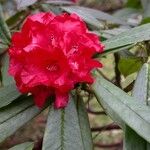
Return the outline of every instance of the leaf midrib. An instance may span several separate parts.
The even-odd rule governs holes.
[[[140,115],[134,110],[126,104],[121,101],[119,97],[118,99],[118,96],[113,93],[106,87],[105,86],[104,84],[104,88],[113,95],[117,97],[117,101],[118,101],[123,104],[131,110],[144,121],[148,124],[150,123],[146,120],[144,119],[142,119],[144,118]]]
[[[61,147],[60,145],[61,150],[64,150],[64,135],[65,137],[64,132],[64,128],[65,118],[64,120],[65,116],[65,109],[62,109],[61,112]]]
[[[140,118],[145,122],[147,123],[145,124],[149,124],[149,122],[147,120],[143,119],[144,118],[140,115],[134,110],[126,104],[121,101],[119,97],[118,99],[118,96],[110,91],[104,84],[103,86],[105,89],[106,90],[116,97],[117,101],[118,101],[123,104],[128,108],[131,110]]]
[[[79,117],[79,112],[77,111],[78,118],[78,122],[80,130],[81,137],[82,141],[83,149],[86,150],[84,144],[83,140],[84,142],[84,140],[82,135],[80,122]],[[77,102],[78,104],[78,100],[76,98]],[[78,107],[75,108],[80,109]],[[79,98],[79,100],[80,100],[80,99]],[[77,104],[77,106],[78,106],[78,105]]]
[[[32,104],[26,107],[20,111],[11,116],[5,120],[1,122],[0,123],[1,124],[5,123],[6,122],[13,117],[17,115],[26,110],[32,106],[34,105]]]

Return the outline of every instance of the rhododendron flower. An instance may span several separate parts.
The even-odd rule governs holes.
[[[93,83],[93,79],[90,72],[93,68],[102,67],[102,64],[96,60],[91,57],[96,53],[103,52],[103,45],[99,41],[98,37],[94,34],[89,32],[84,22],[75,14],[63,14],[55,16],[53,13],[39,13],[34,15],[27,17],[20,32],[14,33],[12,37],[12,41],[11,45],[9,49],[10,62],[9,69],[9,73],[14,77],[17,86],[22,93],[30,93],[34,96],[35,104],[40,107],[42,107],[49,96],[55,96],[54,104],[55,108],[61,108],[66,106],[68,102],[69,96],[69,92],[74,88],[77,83],[85,82],[89,83]]]

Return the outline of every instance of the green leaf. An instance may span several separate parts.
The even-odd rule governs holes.
[[[3,11],[2,12],[2,7],[0,4],[0,37],[3,43],[4,41],[5,44],[9,44],[10,43],[10,39],[11,35],[7,25],[4,20]]]
[[[145,63],[141,69],[137,77],[133,90],[133,95],[138,101],[143,103],[144,104],[149,104],[150,93],[149,88],[150,90],[150,67],[148,63]],[[147,142],[147,150],[149,150],[150,148],[150,143]]]
[[[107,111],[112,118],[118,118],[120,119],[131,128],[139,135],[149,142],[150,142],[150,119],[149,115],[150,111],[150,107],[147,106],[137,101],[132,97],[127,94],[116,86],[101,77],[97,78],[95,83],[92,86],[98,100],[98,102],[102,104],[102,105]]]
[[[13,79],[8,73],[9,58],[7,52],[4,56],[3,54],[3,57],[1,61],[3,62],[1,62],[2,66],[1,68],[2,82],[3,86],[0,87],[0,108],[5,106],[9,104],[21,95],[21,94],[18,90]]]
[[[34,107],[33,101],[31,97],[26,97],[28,98],[20,99],[20,100],[13,103],[2,109],[0,109],[0,132],[0,142],[2,142],[6,138],[11,135],[18,129],[30,120],[41,112],[41,109],[40,109],[35,106]]]
[[[96,18],[96,19],[108,21],[114,23],[123,25],[127,25],[127,22],[125,22],[121,19],[113,16],[107,13],[102,12],[102,11],[86,7],[76,6],[72,6],[68,7],[61,7],[71,13],[73,12],[77,13],[81,11],[85,13],[87,13]]]
[[[0,111],[0,124],[1,124],[15,116],[17,114],[18,114],[30,106],[34,105],[33,104],[33,100],[32,102],[31,98],[27,97],[23,97],[25,96],[18,98],[18,99],[9,105],[9,106],[1,108]]]
[[[9,64],[9,58],[8,53],[7,53],[3,55],[1,61],[2,67],[1,68],[2,82],[3,86],[7,86],[13,83],[15,83],[15,82],[11,76],[10,76],[8,72]]]
[[[0,43],[0,55],[5,52],[8,48],[8,46],[4,44]]]
[[[0,26],[0,40],[2,44],[7,45],[9,42],[5,36]]]
[[[142,67],[140,71],[137,76],[137,79],[136,79],[132,94],[133,94],[133,95],[136,99],[138,101],[146,105],[147,101],[148,103],[147,99],[148,100],[150,96],[150,90],[149,92],[150,84],[150,73],[149,66],[146,62]]]
[[[127,7],[136,8],[142,8],[140,0],[128,0],[126,4]]]
[[[143,8],[144,11],[143,16],[144,17],[141,23],[142,24],[150,23],[150,1],[148,0],[141,0],[141,1]]]
[[[90,8],[78,6],[70,6],[68,7],[60,7],[64,10],[70,13],[76,13],[86,21],[86,22],[99,28],[101,23],[100,21],[99,23],[99,20],[103,21],[106,20],[104,21],[109,21],[113,23],[124,25],[128,25],[128,23],[119,18],[119,19],[116,17],[110,15],[101,11]]]
[[[9,104],[21,95],[21,94],[16,87],[17,86],[13,83],[4,87],[1,87],[0,90],[0,108],[1,108]]]
[[[39,1],[37,0],[17,0],[17,8],[20,9],[34,4]],[[43,0],[42,3],[53,4],[57,5],[70,4],[75,4],[73,2],[66,0]]]
[[[84,150],[93,150],[93,144],[91,132],[89,121],[88,115],[86,110],[85,105],[82,98],[80,97],[78,97],[77,102],[77,109],[79,120],[79,124],[81,132],[82,139],[84,147]]]
[[[142,66],[142,62],[141,58],[133,57],[135,58],[122,58],[119,60],[118,67],[119,71],[125,76],[127,76],[135,72],[139,71]]]
[[[127,49],[124,50],[118,52],[118,54],[119,54],[121,58],[132,58],[136,56]]]
[[[14,25],[15,24],[19,21],[20,21],[20,17],[21,19],[23,15],[24,17],[27,13],[27,12],[23,10],[21,11],[16,12],[16,13],[6,20],[7,25],[10,26]]]
[[[127,50],[131,48],[135,45],[129,45],[127,46],[126,46],[119,48],[107,50],[104,50],[104,52],[100,54],[96,54],[97,58],[99,56],[102,56],[112,53],[124,51],[129,51]]]
[[[139,10],[132,8],[123,8],[121,9],[120,9],[114,12],[113,16],[124,19],[124,20],[128,20],[133,14],[139,14],[139,16],[142,12]],[[133,25],[134,25],[134,24],[133,23]]]
[[[142,138],[134,131],[130,128],[131,127],[126,126],[125,135],[124,146],[126,150],[148,150],[147,147],[147,142]]]
[[[101,35],[105,34],[108,35],[106,34],[110,35],[110,38],[116,35],[118,35],[124,32],[129,30],[129,29],[121,27],[120,28],[116,28],[112,29],[108,30],[110,29],[106,30],[103,30],[99,31],[103,34]]]
[[[113,109],[107,102],[103,101],[104,100],[99,97],[96,98],[98,98],[98,102],[100,103],[104,110],[117,124],[123,129],[125,129],[125,125],[124,122],[119,115],[115,112],[114,111]],[[93,87],[94,93],[97,93],[98,91],[98,89],[96,87]],[[97,82],[96,80],[95,83]],[[95,84],[93,85],[95,86]]]
[[[123,47],[131,44],[136,44],[138,42],[146,41],[150,40],[150,23],[136,27],[124,32],[109,39],[103,42],[103,43],[105,46],[105,51],[112,50],[112,51],[116,49],[117,48]]]
[[[144,18],[150,17],[150,1],[148,0],[141,0],[142,5],[144,10]]]
[[[18,0],[16,1],[17,3],[17,8],[19,9],[32,5],[38,1],[36,0]]]
[[[144,64],[138,75],[134,86],[133,93],[134,98],[136,98],[136,100],[144,104],[146,104],[146,102],[150,95],[149,94],[149,86],[150,82],[149,77],[150,76],[149,71],[149,66],[146,62],[146,64]],[[150,144],[136,133],[136,132],[131,129],[130,127],[126,126],[125,135],[125,144],[124,144],[126,149],[129,150],[144,150],[142,149],[146,150],[149,150],[148,146],[150,146]]]
[[[143,9],[146,9],[147,7],[148,2],[149,4],[149,0],[141,0],[141,2]]]
[[[88,13],[84,13],[86,12],[82,10],[76,8],[75,10],[75,8],[70,6],[71,7],[61,7],[62,9],[70,13],[75,13],[79,15],[83,20],[86,20],[84,21],[91,25],[97,28],[100,28],[102,26],[101,22],[92,15]]]
[[[71,1],[65,0],[46,0],[42,2],[45,3],[50,4],[61,5],[65,5],[68,4],[66,5],[71,4],[75,4]]]
[[[150,0],[147,5],[147,7],[145,11],[144,12],[144,18],[150,18]]]
[[[84,148],[84,144],[82,140],[82,135],[80,129],[79,121],[77,112],[75,104],[72,96],[70,96],[68,106],[63,109],[55,109],[54,110],[53,105],[50,109],[48,117],[48,120],[44,136],[43,146],[42,150],[59,150],[57,149],[64,150],[87,150]]]
[[[21,144],[20,144],[13,147],[8,150],[32,150],[34,146],[34,143],[32,142],[26,142]]]
[[[150,17],[147,17],[143,19],[141,23],[141,24],[145,24],[150,23]]]

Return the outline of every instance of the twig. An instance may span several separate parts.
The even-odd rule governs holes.
[[[111,125],[99,127],[95,127],[91,128],[91,131],[94,132],[100,132],[105,131],[116,130],[120,130],[121,128],[117,125],[113,124],[115,125],[112,124]]]
[[[116,80],[115,84],[119,87],[121,87],[120,82],[121,84],[121,75],[119,70],[118,67],[119,60],[120,58],[118,53],[114,53],[115,63],[115,70]]]
[[[88,107],[87,109],[88,113],[96,115],[105,115],[107,114],[103,111],[94,111],[90,108]]]
[[[96,147],[105,148],[111,148],[118,147],[122,147],[122,143],[124,142],[121,141],[116,143],[110,144],[106,144],[98,143],[94,143],[95,148]]]

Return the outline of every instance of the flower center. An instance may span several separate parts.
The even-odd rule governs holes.
[[[59,68],[58,64],[54,63],[54,64],[47,65],[46,69],[49,71],[54,72],[54,71],[58,71],[59,69]]]

